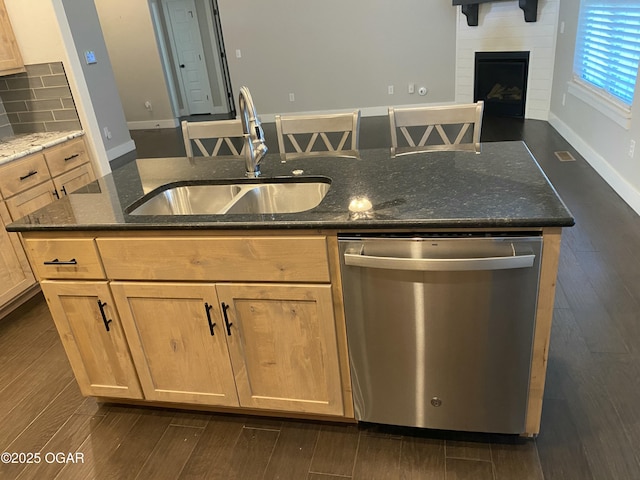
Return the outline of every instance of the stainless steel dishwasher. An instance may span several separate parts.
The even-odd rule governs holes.
[[[453,234],[424,237],[406,237],[354,235],[341,237],[339,241],[347,331],[356,419],[368,422],[451,430],[504,433],[524,433],[537,298],[542,238],[535,235],[517,236],[459,235]]]

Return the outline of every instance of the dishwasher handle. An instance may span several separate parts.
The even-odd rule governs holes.
[[[346,252],[344,256],[345,265],[358,267],[414,271],[466,271],[489,270],[501,270],[533,267],[536,254],[529,254],[493,257],[465,258],[449,258],[443,259],[437,258],[407,258],[372,256],[350,253]]]

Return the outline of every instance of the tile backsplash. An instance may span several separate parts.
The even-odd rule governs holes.
[[[76,130],[82,129],[80,123],[65,72],[61,62],[41,64],[26,65],[26,73],[23,73],[0,77],[0,138],[13,134]]]
[[[0,139],[2,138],[9,137],[13,135],[13,129],[10,123],[8,116],[2,103],[0,101]]]

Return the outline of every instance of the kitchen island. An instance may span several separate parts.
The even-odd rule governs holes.
[[[278,155],[268,155],[262,165],[263,178],[313,177],[332,184],[319,206],[304,212],[209,215],[130,215],[143,198],[170,183],[243,182],[244,160],[199,158],[138,159],[70,195],[9,225],[7,230],[21,232],[82,392],[103,399],[137,403],[349,420],[354,418],[338,249],[338,235],[348,233],[535,233],[544,239],[533,345],[525,435],[538,434],[562,226],[572,226],[573,219],[522,141],[483,144],[482,153],[441,152],[390,158],[388,150],[362,150],[360,158],[318,158],[281,162]]]

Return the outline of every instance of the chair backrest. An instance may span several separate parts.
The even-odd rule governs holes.
[[[460,150],[480,152],[480,138],[484,101],[478,101],[477,103],[440,106],[434,106],[411,108],[389,108],[389,116],[391,132],[391,152],[393,156],[429,151],[446,150]],[[398,129],[402,134],[407,144],[401,146],[398,141]]]
[[[192,122],[185,121],[181,122],[186,154],[189,157],[193,157],[192,141],[196,146],[200,154],[204,156],[216,156],[221,155],[242,156],[245,147],[243,142],[239,152],[240,141],[237,138],[243,138],[243,130],[241,121],[239,119],[231,120]],[[212,140],[209,142],[204,142],[204,140]],[[235,144],[231,139],[236,139]]]
[[[281,158],[285,160],[303,157],[318,156],[326,156],[328,152],[333,156],[358,157],[359,137],[360,109],[352,112],[337,114],[287,116],[276,115],[275,120]],[[301,147],[300,143],[306,146]],[[322,142],[316,140],[320,138]]]

